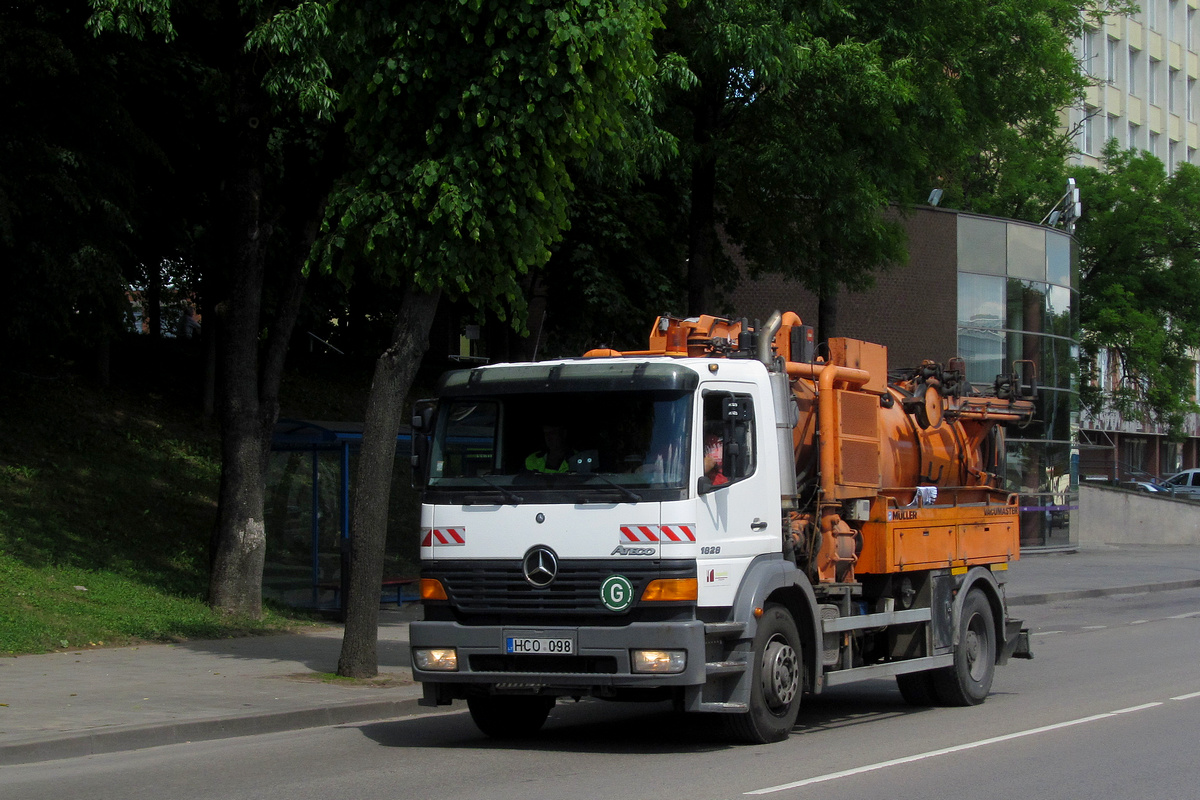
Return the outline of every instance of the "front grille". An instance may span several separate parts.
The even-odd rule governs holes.
[[[538,655],[495,655],[477,654],[469,657],[470,669],[474,672],[484,672],[574,674],[615,674],[617,670],[617,660],[610,656],[560,656]]]
[[[539,615],[614,616],[602,603],[600,588],[604,580],[613,575],[621,575],[630,580],[636,598],[651,580],[666,578],[696,578],[695,562],[684,560],[662,561],[634,561],[564,560],[560,562],[558,576],[548,587],[540,589],[531,586],[523,577],[520,560],[507,561],[439,561],[426,563],[422,576],[439,579],[446,590],[450,605],[460,614],[472,614],[535,616]],[[636,601],[625,614],[640,605]]]

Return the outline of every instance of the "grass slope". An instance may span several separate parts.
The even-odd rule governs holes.
[[[101,389],[85,381],[68,377],[44,378],[9,372],[0,383],[0,653],[13,654],[150,640],[216,637],[276,629],[292,624],[289,619],[271,611],[263,621],[223,618],[206,607],[208,543],[214,524],[220,467],[216,426],[200,421],[195,410],[183,410],[178,398],[136,389]]]

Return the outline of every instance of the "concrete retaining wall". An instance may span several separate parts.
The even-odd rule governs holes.
[[[1155,494],[1082,484],[1080,488],[1079,518],[1072,527],[1080,545],[1095,544],[1152,544],[1163,545],[1200,544],[1200,502],[1177,499]]]

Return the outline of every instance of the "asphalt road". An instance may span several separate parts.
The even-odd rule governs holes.
[[[774,746],[729,746],[701,719],[674,716],[662,705],[636,706],[587,702],[557,707],[541,738],[520,745],[491,742],[476,731],[465,712],[438,713],[395,721],[155,748],[127,753],[0,768],[0,797],[24,800],[67,797],[194,800],[216,798],[403,800],[410,798],[523,800],[660,796],[701,800],[744,797],[795,798],[993,798],[1177,800],[1199,796],[1200,772],[1200,589],[1084,600],[1021,609],[1034,632],[1035,661],[1015,661],[998,670],[993,694],[983,706],[966,709],[913,709],[903,704],[892,681],[875,681],[832,691],[808,702],[792,738]]]

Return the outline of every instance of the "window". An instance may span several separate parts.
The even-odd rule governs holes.
[[[1140,51],[1131,47],[1128,52],[1128,70],[1127,74],[1128,80],[1128,88],[1129,94],[1136,96],[1139,92],[1137,87],[1138,69],[1137,69],[1140,56]]]
[[[1091,363],[1092,369],[1090,377],[1090,385],[1103,390],[1107,383],[1107,361],[1106,354],[1102,352],[1096,355],[1094,359]]]
[[[1187,119],[1194,122],[1196,117],[1195,112],[1196,78],[1188,78],[1187,83],[1185,103],[1187,107]]]
[[[751,396],[722,392],[706,392],[704,397],[703,442],[703,474],[700,485],[702,491],[710,491],[750,476],[754,472],[756,456],[755,448],[753,403]]]
[[[1160,134],[1152,132],[1149,135],[1148,149],[1151,154],[1158,156],[1159,154],[1159,144]]]
[[[1168,173],[1173,174],[1176,169],[1179,143],[1174,140],[1169,140],[1168,151]]]
[[[974,383],[991,383],[996,375],[1006,371],[1004,354],[1005,336],[1002,327],[1006,318],[1006,297],[1007,281],[1005,277],[960,272],[958,276],[958,350],[967,363],[967,380]]]
[[[1092,109],[1088,109],[1083,120],[1082,139],[1082,149],[1085,154],[1093,154],[1094,150],[1093,145],[1094,113]]]
[[[1151,30],[1159,30],[1159,25],[1157,0],[1149,0],[1145,4],[1146,15],[1148,20],[1148,25]]]
[[[1129,438],[1124,442],[1125,456],[1125,467],[1134,474],[1142,474],[1146,472],[1146,440],[1139,438]]]
[[[1117,127],[1117,116],[1109,114],[1106,118],[1106,145],[1107,142],[1118,138]]]
[[[1177,18],[1179,5],[1178,0],[1169,0],[1167,16],[1167,35],[1169,40],[1174,41],[1178,41],[1177,34]]]
[[[1140,126],[1130,121],[1128,129],[1128,135],[1127,148],[1135,148],[1139,146]]]
[[[1081,38],[1081,65],[1082,69],[1085,74],[1095,76],[1098,72],[1098,65],[1096,61],[1098,54],[1096,50],[1097,32],[1092,30],[1085,30]]]
[[[691,464],[693,416],[692,390],[668,373],[639,373],[646,386],[636,389],[612,388],[618,382],[596,372],[562,367],[555,372],[532,365],[491,372],[468,386],[466,377],[448,379],[447,390],[462,395],[443,398],[439,403],[428,466],[427,492],[439,502],[472,504],[569,503],[630,501],[635,494],[648,501],[679,500],[686,497]],[[546,376],[557,375],[556,390],[548,390]]]
[[[1106,80],[1111,84],[1115,84],[1117,80],[1117,66],[1118,40],[1110,38],[1106,39]]]
[[[1186,24],[1185,35],[1186,49],[1191,50],[1196,50],[1195,10],[1188,8],[1186,16]]]
[[[1196,149],[1189,147],[1187,150],[1187,160],[1189,164],[1196,165]]]
[[[1168,108],[1171,113],[1178,113],[1178,98],[1179,70],[1173,68],[1169,70],[1168,91]]]
[[[1150,59],[1149,66],[1149,85],[1148,98],[1150,103],[1157,105],[1159,101],[1159,94],[1158,89],[1160,66],[1161,62],[1155,59]]]

